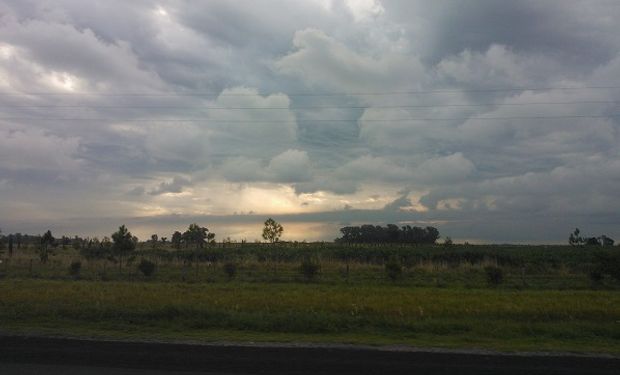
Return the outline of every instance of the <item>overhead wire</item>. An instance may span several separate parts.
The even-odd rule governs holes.
[[[211,107],[189,106],[149,105],[90,105],[86,104],[80,105],[0,105],[0,108],[8,108],[13,109],[24,108],[67,109],[156,109],[160,108],[167,109],[190,109],[213,110],[288,110],[311,109],[404,109],[425,108],[476,107],[489,107],[541,105],[571,105],[594,104],[620,104],[620,101],[572,101],[570,102],[534,102],[512,103],[483,103],[451,104],[407,105],[387,105],[343,106],[309,106],[275,107],[250,107],[246,106],[238,107]]]
[[[371,109],[375,110],[402,109],[410,110],[444,108],[521,107],[532,106],[591,105],[595,104],[608,105],[620,104],[620,101],[610,100],[582,100],[580,101],[557,101],[508,103],[502,102],[468,103],[360,105],[242,106],[225,106],[153,105],[125,104],[121,105],[75,104],[0,104],[0,110],[39,109],[71,109],[75,110],[100,109],[173,109],[194,110],[198,113],[205,111],[229,111],[252,110],[263,111],[336,109],[337,110],[362,110]],[[113,117],[59,117],[49,116],[41,117],[14,115],[1,117],[0,120],[11,121],[115,121],[138,122],[189,122],[208,121],[232,123],[287,123],[295,120],[257,119],[236,120],[232,119],[220,119],[209,116],[173,118],[131,118],[126,114],[125,118]],[[620,115],[615,113],[607,114],[536,115],[518,116],[479,116],[457,117],[421,117],[370,119],[327,119],[323,118],[313,119],[298,118],[297,121],[326,122],[356,122],[361,120],[368,122],[446,121],[487,120],[526,120],[588,118],[614,118]],[[360,92],[336,93],[290,93],[286,96],[343,96],[370,95],[383,96],[467,92],[489,92],[569,90],[589,90],[620,89],[620,86],[551,87],[527,87],[468,89],[443,89],[411,91]],[[106,97],[199,96],[207,95],[206,92],[156,94],[144,93],[44,92],[10,93],[0,91],[0,96],[30,95],[41,96],[77,96],[86,95]],[[220,93],[216,96],[256,96],[261,94],[255,93]]]
[[[359,121],[370,122],[387,122],[430,121],[455,121],[478,120],[519,120],[542,119],[561,119],[584,118],[613,118],[620,117],[620,113],[615,113],[606,115],[573,115],[545,116],[514,116],[478,117],[440,118],[410,118],[388,119],[307,119],[307,121],[316,122],[355,122]],[[238,120],[216,119],[207,117],[185,118],[149,119],[139,119],[97,118],[75,118],[25,117],[0,117],[0,120],[25,121],[98,121],[111,122],[116,121],[139,122],[150,122],[154,123],[161,122],[186,122],[207,121],[231,123],[289,123],[297,120],[271,120],[267,119],[263,120]]]
[[[330,97],[337,96],[381,96],[404,95],[419,95],[439,93],[466,93],[495,92],[530,91],[550,91],[563,90],[567,91],[580,90],[597,90],[620,89],[620,86],[550,86],[546,87],[509,87],[461,89],[442,89],[399,91],[353,92],[294,92],[288,93],[280,92],[276,92],[266,95],[281,94],[298,97],[307,96],[315,97],[320,96]],[[213,96],[222,97],[251,96],[262,95],[259,93],[243,93],[204,91],[159,93],[131,92],[119,93],[77,91],[75,92],[0,92],[0,96],[78,96],[82,95],[93,96],[133,96],[156,97],[161,96],[165,97],[170,96]]]

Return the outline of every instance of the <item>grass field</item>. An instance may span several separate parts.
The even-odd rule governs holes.
[[[549,290],[620,290],[620,283],[607,275],[598,280],[592,280],[590,273],[596,266],[596,254],[620,254],[618,248],[594,249],[564,246],[454,246],[447,249],[441,246],[345,246],[333,244],[290,244],[270,247],[253,244],[195,250],[177,250],[169,248],[152,249],[143,243],[136,253],[124,260],[120,270],[115,260],[86,259],[72,248],[58,249],[46,264],[41,263],[34,248],[22,249],[11,258],[5,258],[0,266],[0,279],[43,279],[70,280],[74,278],[96,281],[142,281],[211,283],[228,282],[230,277],[222,270],[226,262],[234,262],[236,270],[233,280],[250,283],[298,283],[306,281],[300,270],[300,264],[309,254],[320,260],[320,271],[314,281],[323,284],[393,285],[394,281],[387,279],[384,265],[387,259],[396,257],[402,265],[402,273],[396,282],[399,286],[453,288],[487,288],[488,284],[484,269],[488,266],[501,267],[504,274],[501,285],[493,286],[506,289]],[[145,279],[136,266],[144,258],[157,264],[154,274]],[[79,260],[81,267],[78,275],[70,275],[68,269],[71,263]]]
[[[457,348],[483,348],[503,350],[605,352],[620,354],[620,294],[614,291],[534,291],[463,289],[411,288],[385,285],[373,286],[273,283],[218,283],[204,284],[27,280],[9,280],[0,283],[0,319],[2,330],[16,332],[33,331],[49,333],[134,338],[149,338],[206,340],[310,341],[379,344],[397,344]]]
[[[0,264],[0,331],[122,338],[213,341],[285,341],[361,343],[381,345],[392,344],[454,348],[478,348],[514,351],[563,351],[620,353],[620,282],[607,273],[594,278],[591,272],[596,266],[597,253],[618,254],[617,248],[593,249],[562,246],[456,246],[449,248],[438,246],[363,246],[345,247],[332,244],[293,244],[272,247],[253,245],[196,250],[151,249],[144,245],[120,266],[114,260],[86,259],[75,248],[57,249],[47,263],[37,260],[36,248],[24,248]],[[310,254],[320,263],[319,272],[309,280],[301,271],[300,265]],[[396,259],[402,268],[397,278],[390,279],[385,270],[389,259]],[[145,277],[136,266],[143,258],[155,264],[154,274]],[[491,283],[486,272],[488,267],[501,269],[503,276],[499,282]],[[231,276],[225,272],[225,264],[233,264],[236,272]],[[69,272],[70,265],[78,260],[81,266],[77,272]]]

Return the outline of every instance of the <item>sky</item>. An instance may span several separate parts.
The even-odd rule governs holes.
[[[144,240],[154,233],[164,237],[195,222],[212,230],[219,238],[259,240],[263,221],[270,216],[284,224],[284,240],[334,240],[340,227],[365,223],[434,226],[455,240],[488,243],[564,243],[576,226],[586,235],[620,237],[620,2],[613,0],[544,0],[498,1],[354,0],[164,1],[0,0],[0,228],[4,232],[41,233],[50,228],[55,235],[109,235],[122,223]]]

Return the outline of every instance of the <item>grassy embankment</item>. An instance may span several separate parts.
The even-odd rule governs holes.
[[[395,285],[302,283],[251,283],[234,281],[225,283],[117,282],[4,279],[0,283],[0,330],[7,332],[32,332],[125,338],[156,339],[184,339],[204,341],[289,341],[394,344],[455,348],[484,348],[500,350],[603,352],[620,354],[620,294],[616,291],[582,291],[440,288],[415,288]]]

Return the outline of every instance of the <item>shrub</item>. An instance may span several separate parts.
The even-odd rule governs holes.
[[[237,272],[237,265],[233,262],[227,262],[223,264],[223,269],[226,274],[230,280],[231,279],[234,278]]]
[[[618,281],[620,281],[620,252],[614,251],[612,252],[603,252],[595,254],[598,265],[598,268],[603,275],[606,274]]]
[[[138,264],[138,269],[144,276],[149,277],[154,273],[155,269],[155,265],[156,264],[151,261],[144,259]]]
[[[310,281],[316,278],[319,273],[320,269],[320,264],[317,258],[306,258],[301,264],[300,271],[307,281]]]
[[[592,270],[588,273],[588,275],[591,281],[594,285],[599,285],[602,281],[604,277],[604,275],[601,269],[597,268]]]
[[[393,281],[395,281],[398,279],[402,276],[402,264],[397,258],[393,257],[385,263],[385,270],[387,277]]]
[[[484,269],[486,280],[489,285],[496,286],[502,283],[503,281],[503,271],[501,268],[494,266],[486,266]]]
[[[77,278],[80,276],[81,268],[82,265],[80,261],[74,261],[70,264],[68,272],[71,277]]]

